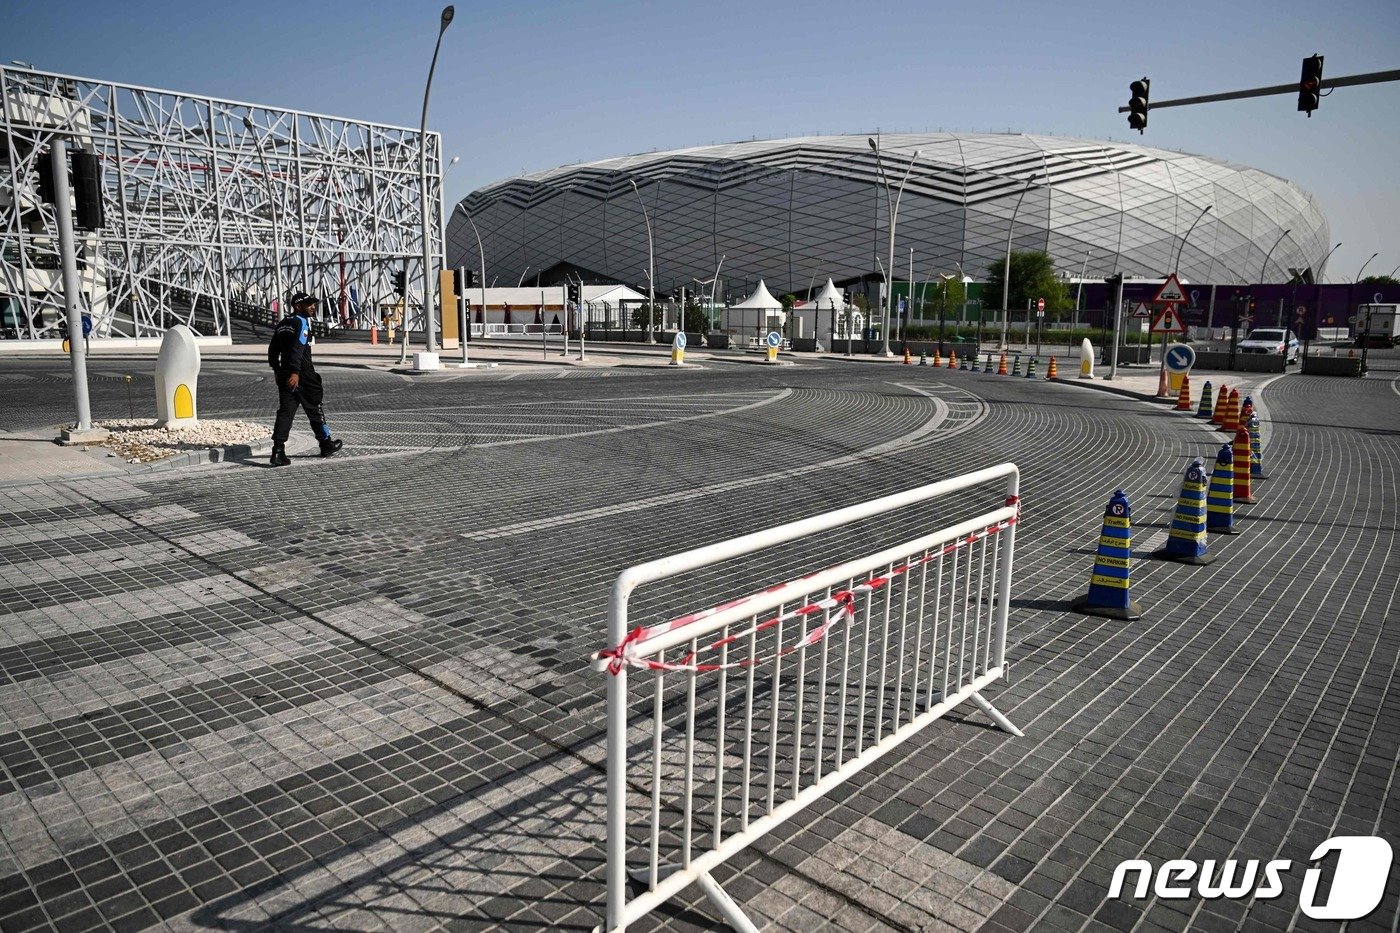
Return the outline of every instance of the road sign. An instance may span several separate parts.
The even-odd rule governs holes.
[[[1306,310],[1305,306],[1297,306],[1295,314],[1296,318],[1301,321],[1305,318],[1306,314]]]
[[[766,334],[766,343],[768,347],[775,348],[780,347],[782,339],[780,333],[773,331]]]
[[[1196,360],[1196,354],[1193,348],[1185,344],[1172,344],[1165,352],[1165,368],[1172,373],[1185,373],[1190,371]]]
[[[1046,306],[1045,298],[1037,298],[1037,311],[1042,314],[1045,310]]]
[[[1135,318],[1151,318],[1152,312],[1146,303],[1139,301],[1130,315]]]
[[[673,348],[683,350],[687,347],[687,339],[685,333],[681,332],[677,332],[673,341]]]
[[[1178,303],[1186,300],[1180,283],[1175,273],[1172,273],[1158,291],[1153,300],[1158,303]]]
[[[1168,304],[1165,308],[1161,309],[1153,319],[1150,328],[1150,333],[1185,333],[1185,327],[1173,304]]]

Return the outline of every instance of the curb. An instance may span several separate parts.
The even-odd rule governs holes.
[[[150,463],[130,464],[118,457],[108,457],[104,454],[98,455],[91,449],[86,452],[93,457],[94,463],[106,465],[106,460],[114,460],[107,469],[47,478],[42,477],[20,480],[0,481],[0,489],[4,489],[43,484],[102,479],[138,478],[143,476],[214,463],[246,460],[271,455],[271,439],[250,443],[186,451]]]

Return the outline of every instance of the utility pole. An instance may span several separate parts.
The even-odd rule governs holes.
[[[1111,380],[1116,377],[1118,366],[1118,348],[1120,340],[1120,333],[1122,309],[1124,292],[1124,277],[1122,273],[1116,273],[1114,279],[1115,296],[1112,311],[1113,317],[1112,340],[1110,363],[1110,371],[1106,379]]]
[[[55,134],[52,139],[50,152],[55,198],[54,210],[57,224],[62,278],[77,422],[73,428],[65,427],[61,433],[62,443],[79,443],[100,440],[107,436],[105,429],[95,429],[92,423],[86,365],[86,341],[83,335],[82,313],[70,190],[67,144],[63,136]]]
[[[427,173],[427,134],[426,127],[432,81],[443,35],[454,17],[454,6],[448,5],[441,10],[439,31],[425,86],[420,122],[420,162],[419,166],[423,275],[423,305],[425,340],[425,353],[417,362],[417,368],[438,369],[434,310],[431,306],[432,297],[436,291],[433,287],[434,270],[431,257],[430,220]],[[442,183],[441,152],[439,152],[439,195]]]

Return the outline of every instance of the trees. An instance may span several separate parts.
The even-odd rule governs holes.
[[[1389,286],[1400,285],[1400,281],[1389,275],[1370,275],[1358,281],[1358,286]]]
[[[966,287],[960,277],[940,278],[938,283],[928,285],[922,318],[936,318],[942,321],[950,318],[958,320],[962,305],[966,298]]]
[[[1048,253],[1041,251],[1016,251],[1011,254],[1011,271],[1008,304],[1011,309],[1026,308],[1028,301],[1044,298],[1047,311],[1064,311],[1073,308],[1073,299],[1067,284],[1056,276],[1052,259]],[[988,266],[987,273],[988,292],[983,295],[987,302],[999,304],[1003,286],[1005,259],[997,259]]]

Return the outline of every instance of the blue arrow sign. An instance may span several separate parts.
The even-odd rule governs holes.
[[[1188,372],[1193,366],[1196,360],[1196,353],[1190,346],[1182,344],[1175,344],[1167,349],[1165,357],[1165,365],[1168,370],[1175,373],[1181,373]]]
[[[773,332],[769,332],[766,337],[766,342],[769,347],[779,347],[782,339],[780,334],[775,331]]]

